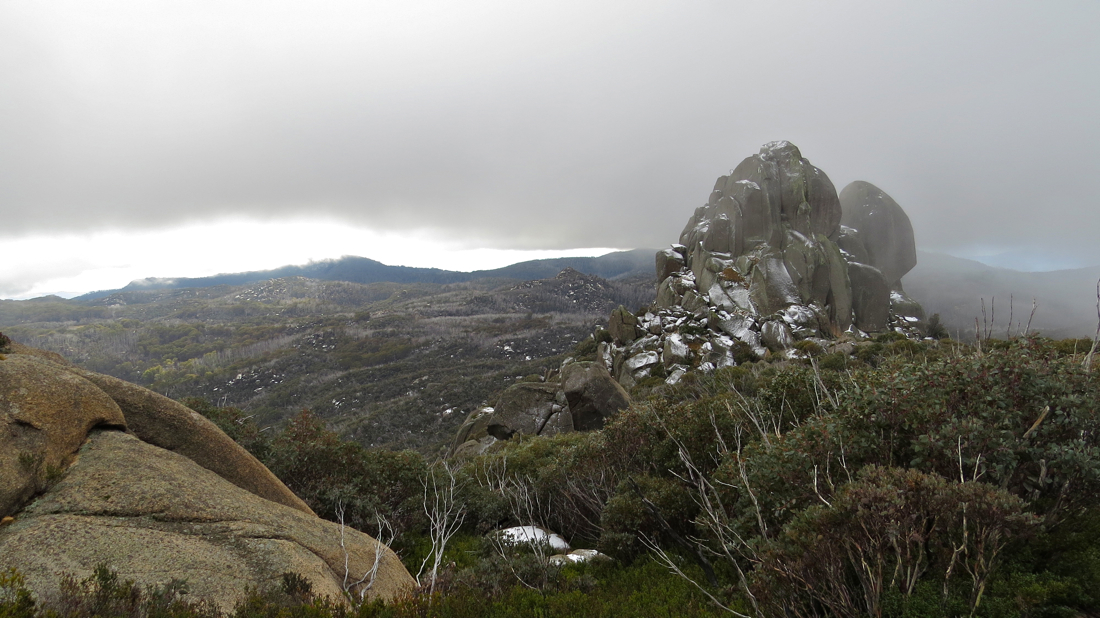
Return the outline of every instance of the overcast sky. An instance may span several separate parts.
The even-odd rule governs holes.
[[[1100,265],[1100,150],[1100,2],[948,2],[528,1],[521,2],[137,0],[0,2],[0,297],[85,292],[149,276],[189,276],[263,268],[354,253],[393,264],[473,269],[566,251],[577,254],[674,243],[692,210],[706,201],[715,179],[770,140],[789,139],[840,188],[857,178],[874,183],[900,202],[914,224],[918,247],[1030,270]]]

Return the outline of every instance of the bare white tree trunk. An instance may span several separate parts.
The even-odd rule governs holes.
[[[372,565],[359,579],[355,580],[350,568],[350,555],[345,544],[345,506],[341,501],[336,508],[336,513],[340,529],[340,546],[344,556],[344,571],[342,585],[342,589],[348,597],[361,603],[365,600],[367,592],[372,588],[377,576],[378,571],[385,556],[387,547],[393,542],[396,534],[390,522],[381,514],[375,515],[379,531],[375,543],[375,553]]]
[[[466,513],[465,504],[460,502],[458,494],[461,487],[454,470],[449,463],[444,462],[437,466],[433,466],[421,480],[423,487],[423,507],[429,521],[429,532],[432,545],[429,553],[422,563],[416,578],[419,585],[424,586],[425,582],[422,577],[429,562],[431,562],[431,568],[427,575],[429,594],[433,593],[447,544],[463,523]]]

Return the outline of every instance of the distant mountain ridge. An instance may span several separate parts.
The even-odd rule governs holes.
[[[121,289],[96,291],[79,296],[73,300],[94,300],[117,292],[165,289],[202,288],[223,285],[242,285],[265,280],[296,276],[325,281],[340,281],[365,284],[382,282],[401,283],[455,283],[488,278],[535,280],[551,278],[567,268],[606,279],[619,279],[636,276],[653,277],[655,249],[636,249],[611,253],[597,257],[573,257],[530,260],[495,269],[467,272],[438,269],[387,265],[373,259],[351,256],[299,265],[289,265],[270,270],[220,274],[208,277],[188,278],[151,278],[136,280]]]
[[[1091,337],[1096,327],[1095,286],[1100,274],[1100,266],[1047,272],[1024,272],[990,266],[974,261],[937,253],[918,251],[917,266],[902,279],[906,291],[925,308],[927,314],[939,313],[952,334],[973,335],[974,318],[981,320],[981,302],[985,300],[989,314],[994,315],[990,306],[996,298],[995,332],[1002,337],[1008,327],[1009,299],[1013,299],[1013,324],[1026,324],[1033,297],[1039,303],[1031,329],[1051,337]],[[558,258],[526,261],[496,269],[469,272],[387,265],[372,259],[351,256],[301,265],[290,265],[271,270],[224,274],[197,278],[153,278],[135,281],[120,289],[91,292],[72,300],[95,300],[118,292],[165,289],[204,288],[222,285],[239,285],[286,277],[299,276],[317,280],[359,283],[453,283],[492,278],[523,280],[549,279],[568,268],[607,279],[654,278],[654,249],[636,249],[592,257]],[[51,296],[21,302],[46,301]]]

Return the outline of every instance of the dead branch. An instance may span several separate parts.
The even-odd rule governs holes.
[[[707,577],[708,582],[712,587],[717,588],[719,584],[712,565],[695,544],[689,542],[672,528],[662,514],[657,506],[645,497],[636,481],[630,477],[629,482],[633,491],[641,501],[646,508],[657,520],[663,530],[678,544],[688,551]]]
[[[465,504],[460,502],[458,494],[461,489],[453,468],[446,461],[439,465],[442,469],[444,478],[438,478],[435,467],[430,468],[428,473],[421,480],[423,488],[423,507],[429,521],[429,535],[432,543],[430,552],[424,559],[416,577],[418,584],[423,585],[421,577],[429,561],[431,562],[429,593],[433,592],[442,563],[444,552],[449,541],[458,530],[466,516]]]

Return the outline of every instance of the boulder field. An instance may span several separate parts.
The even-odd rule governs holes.
[[[23,572],[32,591],[41,598],[53,597],[64,574],[83,580],[101,563],[142,585],[163,585],[174,579],[187,581],[191,596],[209,599],[228,611],[251,589],[278,586],[284,573],[298,573],[310,582],[315,592],[340,600],[346,596],[392,598],[416,583],[390,548],[365,534],[319,518],[262,464],[208,420],[179,403],[124,381],[77,368],[57,355],[12,343],[0,356],[0,544],[0,564]]]

